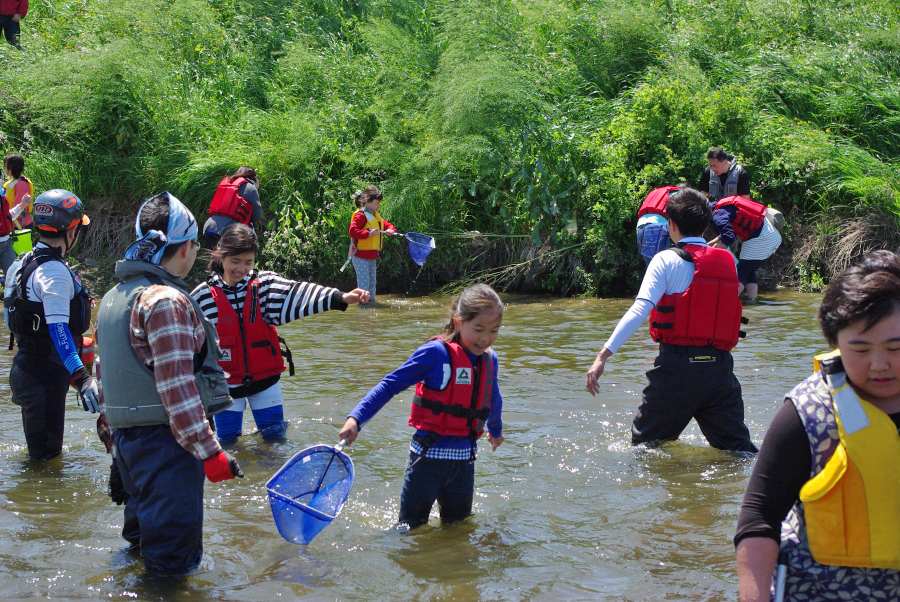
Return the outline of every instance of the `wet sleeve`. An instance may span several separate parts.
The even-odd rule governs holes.
[[[780,541],[781,523],[799,497],[800,489],[810,479],[812,459],[809,441],[795,406],[787,399],[776,415],[767,431],[750,478],[741,507],[734,542],[735,546],[743,539],[749,537],[765,537]]]

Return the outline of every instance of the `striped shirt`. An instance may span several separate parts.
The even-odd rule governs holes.
[[[130,324],[130,337],[133,348],[143,363],[153,367],[157,390],[170,420],[170,428],[178,443],[196,458],[203,461],[217,454],[221,448],[208,422],[194,379],[194,354],[200,352],[205,341],[204,329],[190,302],[182,292],[170,286],[154,285],[144,290],[132,309]]]
[[[219,274],[212,274],[208,281],[197,286],[191,294],[199,305],[205,317],[216,325],[218,321],[218,311],[210,289],[211,285],[221,288],[238,314],[242,315],[250,279],[259,279],[260,306],[264,321],[273,326],[285,324],[299,318],[335,309],[343,311],[349,306],[341,300],[343,293],[337,289],[308,282],[298,282],[287,279],[269,271],[258,272],[254,270],[234,286],[227,286]]]

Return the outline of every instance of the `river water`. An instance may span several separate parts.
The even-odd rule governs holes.
[[[737,600],[737,581],[731,539],[753,458],[709,448],[693,421],[679,441],[652,450],[630,446],[630,424],[656,348],[644,328],[610,360],[597,398],[585,392],[584,374],[631,299],[567,299],[503,296],[508,306],[495,348],[499,356],[505,442],[495,453],[482,443],[476,467],[475,516],[461,523],[441,527],[438,520],[410,533],[393,528],[411,429],[406,426],[412,390],[397,397],[372,420],[349,451],[356,471],[353,489],[339,517],[308,546],[290,544],[278,536],[264,484],[288,458],[310,444],[333,443],[349,409],[385,374],[404,361],[423,339],[441,331],[450,298],[383,298],[381,307],[315,315],[279,329],[293,351],[298,374],[282,379],[290,425],[287,442],[269,444],[256,435],[247,411],[244,436],[232,449],[247,477],[205,486],[204,561],[195,574],[176,582],[148,579],[138,558],[126,552],[120,534],[123,513],[105,494],[109,460],[95,434],[94,417],[82,410],[71,392],[63,456],[40,464],[27,461],[18,408],[10,402],[7,378],[0,379],[0,580],[0,599],[319,600],[410,599],[423,600]],[[746,308],[748,338],[734,350],[736,373],[743,386],[747,424],[758,445],[785,392],[811,372],[812,355],[826,348],[814,317],[821,296],[781,291],[765,295],[766,301]],[[2,352],[0,370],[7,375],[12,353]]]

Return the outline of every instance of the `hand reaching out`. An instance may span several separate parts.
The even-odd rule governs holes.
[[[370,295],[368,290],[357,288],[353,289],[353,290],[342,295],[342,301],[347,304],[358,303],[368,303]]]

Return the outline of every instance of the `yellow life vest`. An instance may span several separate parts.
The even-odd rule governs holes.
[[[19,178],[11,178],[6,181],[3,186],[3,194],[8,200],[11,209],[14,206],[16,201],[15,196],[15,187],[20,179],[26,181],[29,185],[30,189],[28,194],[32,197],[32,201],[19,216],[16,221],[15,225],[17,228],[21,228],[21,220],[26,215],[30,215],[32,211],[32,207],[34,196],[34,184],[27,178],[22,176]]]
[[[375,250],[380,251],[382,247],[383,234],[378,233],[365,238],[356,240],[356,246],[358,250],[365,251]],[[365,228],[370,229],[374,228],[379,230],[383,230],[384,221],[378,213],[373,214],[361,208],[358,212],[363,212],[367,219]]]
[[[800,494],[804,512],[810,549],[815,560],[825,565],[893,569],[900,569],[900,438],[897,427],[888,415],[872,404],[860,398],[847,381],[838,351],[816,357],[815,366],[822,369],[830,390],[840,441],[834,453],[822,470],[802,487]]]

